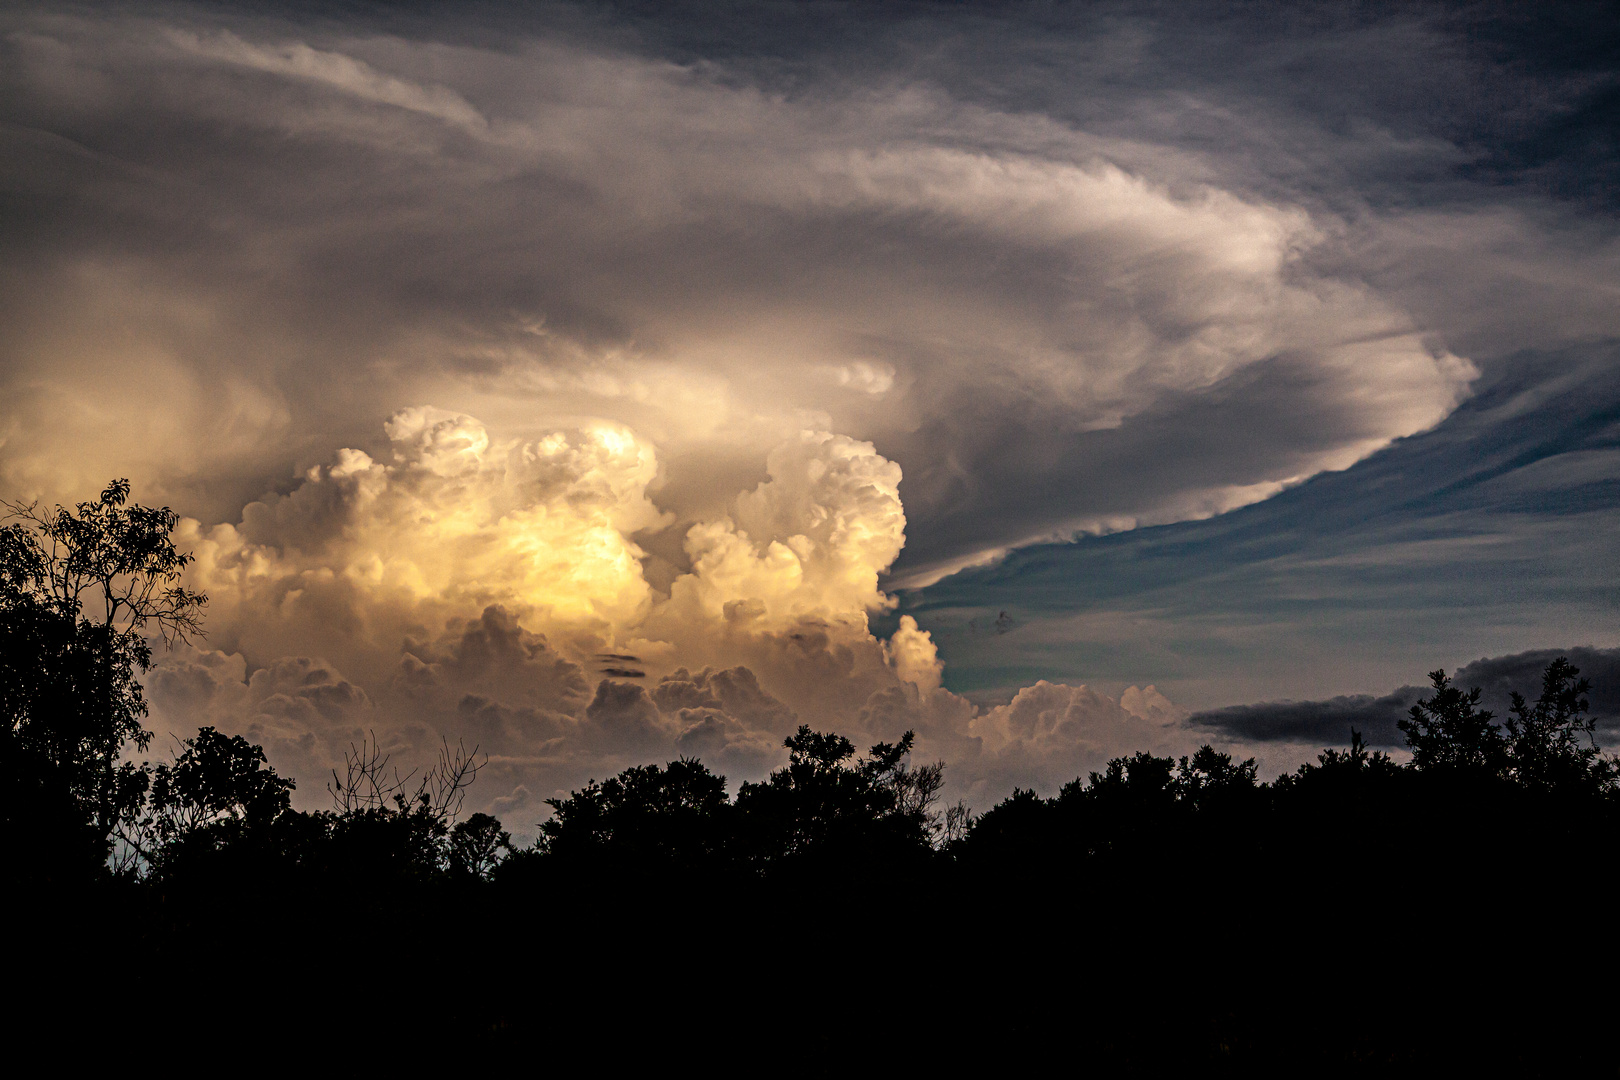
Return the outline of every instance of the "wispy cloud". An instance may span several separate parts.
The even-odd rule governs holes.
[[[479,135],[488,132],[488,121],[457,92],[443,85],[417,83],[379,72],[370,64],[339,52],[318,50],[302,42],[265,45],[251,44],[227,30],[207,34],[172,28],[164,34],[175,47],[192,56],[322,85],[364,101],[397,107],[436,118]]]

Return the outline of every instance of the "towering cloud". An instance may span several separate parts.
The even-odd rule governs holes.
[[[601,425],[524,442],[495,438],[471,416],[417,406],[397,412],[385,425],[391,449],[383,461],[349,448],[308,471],[290,494],[246,506],[237,525],[183,521],[177,538],[197,555],[189,583],[210,594],[212,646],[163,657],[150,687],[159,724],[179,729],[206,722],[261,741],[277,763],[308,782],[339,766],[344,750],[369,738],[411,764],[451,737],[488,753],[496,779],[483,784],[483,805],[513,815],[539,812],[535,801],[593,774],[647,759],[695,755],[742,778],[760,775],[781,758],[781,740],[802,720],[878,741],[918,731],[921,751],[952,757],[963,790],[1097,763],[1145,734],[1158,746],[1173,738],[1174,707],[1150,690],[1117,701],[1085,689],[1041,683],[1002,708],[983,712],[941,687],[941,665],[929,635],[907,616],[887,642],[872,636],[867,615],[893,604],[876,583],[905,543],[899,468],[862,442],[807,430],[768,455],[766,480],[736,496],[728,514],[684,526],[689,566],[661,589],[648,582],[634,534],[672,527],[647,496],[659,473],[655,451],[626,429]]]

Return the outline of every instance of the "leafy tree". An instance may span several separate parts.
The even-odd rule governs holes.
[[[1595,719],[1589,715],[1589,683],[1565,657],[1558,657],[1544,670],[1540,697],[1531,705],[1515,690],[1511,696],[1510,718],[1506,722],[1508,746],[1514,778],[1531,789],[1600,792],[1614,787],[1617,777],[1616,762],[1602,754],[1595,740]]]
[[[772,773],[764,783],[746,783],[740,788],[735,806],[751,857],[767,865],[802,856],[861,861],[880,860],[927,851],[936,824],[930,810],[943,781],[943,762],[913,770],[904,760],[914,746],[914,733],[907,731],[897,743],[874,744],[865,760],[852,763],[856,749],[846,737],[816,732],[803,725],[783,743],[789,751],[789,765]]]
[[[931,836],[944,831],[947,824],[931,811],[944,784],[945,762],[939,761],[915,767],[908,760],[915,743],[915,733],[907,730],[896,744],[878,743],[871,748],[867,760],[859,764],[859,771],[879,789],[889,793],[894,801],[889,813],[894,817],[905,822],[908,827]]]
[[[1418,769],[1444,770],[1496,775],[1503,773],[1508,766],[1508,746],[1500,728],[1493,723],[1494,713],[1478,708],[1481,692],[1477,686],[1466,693],[1452,683],[1442,669],[1430,673],[1433,695],[1416,703],[1398,725],[1413,753],[1412,765]]]
[[[497,818],[483,813],[476,813],[466,820],[456,823],[450,831],[448,842],[448,864],[452,874],[488,880],[505,854],[510,854],[513,850],[510,833],[503,829]]]
[[[161,844],[194,831],[231,821],[251,826],[266,824],[290,808],[290,796],[296,782],[279,776],[267,763],[263,749],[239,736],[225,736],[211,727],[203,727],[195,738],[184,740],[182,754],[172,763],[155,766],[148,806],[156,838]]]
[[[1324,749],[1314,763],[1303,764],[1291,774],[1280,775],[1271,786],[1270,822],[1265,830],[1274,846],[1271,857],[1291,868],[1286,878],[1295,888],[1328,890],[1336,897],[1334,905],[1342,905],[1375,892],[1389,870],[1402,865],[1413,842],[1427,835],[1428,829],[1413,829],[1414,821],[1427,818],[1424,807],[1412,803],[1431,775],[1402,767],[1386,753],[1369,751],[1359,731],[1352,729],[1349,749]]]
[[[1161,817],[1173,806],[1176,796],[1174,777],[1176,762],[1171,758],[1138,752],[1128,758],[1122,757],[1110,760],[1101,774],[1093,770],[1084,784],[1079,778],[1065,785],[1059,795],[1059,804],[1085,802],[1122,816],[1146,821]]]
[[[601,783],[594,781],[565,799],[548,799],[554,817],[541,824],[540,844],[547,853],[561,858],[610,858],[621,863],[694,865],[714,858],[725,848],[730,805],[725,792],[726,777],[714,774],[699,761],[682,758],[663,767],[651,765],[633,767]]]
[[[126,853],[162,873],[171,873],[182,859],[194,867],[203,862],[218,869],[214,853],[256,840],[262,849],[273,826],[289,813],[294,780],[280,777],[267,763],[262,749],[239,736],[226,736],[207,726],[196,737],[185,740],[174,763],[156,765],[144,814],[131,826],[118,830]],[[266,863],[271,861],[267,853],[259,849],[253,855]]]
[[[1171,787],[1178,799],[1198,808],[1216,808],[1228,806],[1253,794],[1257,789],[1257,765],[1253,757],[1236,763],[1230,755],[1216,750],[1205,744],[1193,756],[1180,758]]]
[[[11,832],[33,831],[42,821],[58,841],[86,849],[97,864],[106,857],[114,831],[133,825],[149,781],[145,769],[121,758],[127,746],[145,749],[151,736],[141,725],[147,709],[137,677],[151,666],[151,634],[170,644],[199,632],[199,616],[207,597],[177,583],[192,557],[176,549],[170,536],[178,518],[170,509],[127,505],[129,481],[115,480],[94,501],[43,513],[37,505],[0,501],[9,523],[0,528],[0,710],[5,722],[0,741],[0,764],[10,801],[6,813]]]
[[[1392,774],[1397,767],[1388,754],[1383,752],[1370,752],[1359,731],[1351,729],[1351,745],[1348,750],[1326,749],[1318,756],[1318,769],[1330,772],[1342,772],[1354,775],[1369,773]]]
[[[1009,796],[972,820],[963,837],[947,850],[967,864],[988,863],[1003,867],[1035,864],[1050,857],[1055,832],[1054,803],[1041,797],[1031,789],[1015,788]]]
[[[1319,753],[1316,764],[1302,764],[1294,773],[1280,776],[1274,787],[1281,792],[1308,792],[1338,799],[1375,791],[1386,786],[1401,774],[1401,769],[1387,753],[1369,751],[1359,731],[1351,729],[1351,746],[1346,750],[1328,748]]]
[[[1157,846],[1167,835],[1166,828],[1177,815],[1174,759],[1138,752],[1130,757],[1110,759],[1102,772],[1091,771],[1085,781],[1078,778],[1064,785],[1054,803],[1064,837],[1059,843],[1077,856],[1133,852],[1144,845]]]

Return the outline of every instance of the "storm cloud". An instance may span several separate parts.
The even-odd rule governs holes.
[[[209,604],[207,641],[163,657],[151,684],[155,723],[249,732],[312,798],[349,743],[373,736],[406,761],[460,738],[492,756],[485,805],[519,822],[555,792],[637,760],[697,754],[741,778],[762,775],[798,722],[885,740],[911,729],[973,799],[1060,782],[1132,749],[1180,754],[1204,737],[1260,745],[1388,735],[1396,694],[1187,714],[1184,706],[1253,699],[1235,668],[1247,641],[1304,641],[1337,590],[1378,597],[1458,574],[1465,560],[1536,549],[1596,567],[1605,541],[1556,514],[1607,514],[1617,473],[1610,413],[1620,251],[1612,221],[1614,75],[1598,35],[1573,52],[1559,18],[1528,26],[1505,6],[1278,17],[1268,4],[1172,15],[1155,5],[735,5],[721,19],[701,5],[308,6],[304,5],[11,6],[0,19],[0,480],[7,498],[72,501],[128,475],[140,501],[173,505]],[[1579,633],[1513,612],[1445,645],[1499,653]],[[1407,653],[1409,643],[1344,617],[1329,645]],[[1337,671],[1322,693],[1353,688],[1363,669]],[[1244,626],[1206,629],[1216,602]]]

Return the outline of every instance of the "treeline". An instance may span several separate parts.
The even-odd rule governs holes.
[[[440,882],[517,889],[543,881],[821,881],[878,874],[976,882],[1140,881],[1196,868],[1201,880],[1229,887],[1285,867],[1291,877],[1345,871],[1347,851],[1376,852],[1379,866],[1356,865],[1363,879],[1401,874],[1422,881],[1485,859],[1523,869],[1526,860],[1577,866],[1612,848],[1620,805],[1620,767],[1597,747],[1585,681],[1565,659],[1547,667],[1538,699],[1515,698],[1505,725],[1437,670],[1432,691],[1402,723],[1412,754],[1405,765],[1365,747],[1354,731],[1348,750],[1329,749],[1294,772],[1262,783],[1253,760],[1239,761],[1209,746],[1179,760],[1137,752],[1067,784],[1051,799],[1021,789],[976,817],[963,806],[938,807],[946,763],[912,764],[913,734],[858,754],[848,738],[803,727],[785,742],[789,764],[729,795],[726,780],[696,759],[638,766],[554,800],[533,844],[518,849],[495,817],[459,812],[479,766],[475,756],[447,746],[423,778],[401,777],[373,741],[351,747],[345,774],[328,782],[333,809],[299,813],[289,804],[294,781],[277,775],[258,746],[205,727],[171,761],[143,769],[119,765],[148,782],[109,829],[87,814],[72,824],[98,862],[76,858],[67,871],[167,888],[305,880],[312,885],[394,889]],[[65,765],[37,755],[36,777],[55,770],[61,804],[76,786]],[[13,791],[9,820],[23,834],[36,811]],[[11,761],[30,755],[27,721],[12,731]],[[40,868],[61,874],[63,860],[44,858]]]
[[[169,511],[124,506],[128,485],[112,484],[99,501],[49,515],[18,505],[0,536],[0,773],[14,925],[46,948],[31,969],[33,1023],[84,1040],[106,1032],[101,1013],[78,1011],[86,988],[186,1006],[235,1038],[293,1024],[308,1037],[423,1040],[493,1056],[584,1050],[620,1064],[694,1044],[779,1073],[860,1072],[877,1060],[953,1073],[1068,1063],[1124,1072],[1174,1068],[1381,1071],[1461,1063],[1614,1070],[1614,1056],[1594,1025],[1614,1001],[1605,919],[1620,842],[1620,768],[1597,747],[1586,682],[1565,659],[1550,664],[1534,702],[1516,696],[1502,723],[1441,671],[1403,724],[1411,761],[1369,751],[1358,738],[1273,781],[1209,745],[1180,760],[1138,753],[1067,784],[1052,798],[1021,790],[979,814],[940,805],[946,765],[912,762],[912,735],[859,752],[845,737],[803,728],[786,740],[787,765],[737,789],[694,759],[638,766],[554,800],[534,842],[519,848],[494,817],[461,813],[478,755],[448,746],[425,776],[400,776],[369,738],[330,779],[331,809],[302,813],[258,746],[204,727],[162,764],[133,761],[149,744],[138,676],[151,664],[149,637],[194,633],[205,597],[181,589]]]
[[[438,763],[412,786],[369,740],[351,748],[345,774],[329,782],[333,810],[299,813],[289,805],[294,781],[278,776],[259,747],[206,727],[184,742],[173,762],[131,771],[150,781],[103,837],[94,817],[75,822],[79,834],[96,837],[97,873],[155,884],[298,878],[391,888],[442,881],[500,885],[544,879],[799,879],[877,873],[1017,879],[1150,874],[1199,862],[1203,875],[1239,876],[1269,867],[1337,867],[1344,843],[1379,843],[1387,861],[1409,848],[1425,863],[1509,852],[1565,855],[1563,839],[1589,844],[1610,833],[1620,809],[1620,767],[1597,747],[1587,700],[1588,684],[1565,659],[1546,668],[1541,695],[1533,702],[1516,695],[1505,725],[1438,671],[1431,674],[1433,690],[1402,723],[1412,754],[1406,765],[1366,748],[1353,731],[1349,750],[1332,749],[1271,783],[1259,781],[1254,760],[1239,761],[1207,745],[1181,760],[1138,753],[1069,783],[1052,799],[1021,789],[975,818],[964,806],[938,808],[946,764],[912,765],[913,734],[858,755],[848,738],[803,727],[785,742],[789,764],[729,796],[726,780],[696,759],[638,766],[549,802],[552,813],[532,845],[519,849],[493,816],[458,813],[479,765],[464,749],[445,746]],[[13,759],[31,752],[14,730]],[[65,767],[42,759],[36,773]]]
[[[786,742],[789,764],[735,792],[698,760],[639,766],[556,799],[535,843],[518,849],[493,817],[455,812],[477,763],[449,747],[426,778],[410,786],[369,743],[356,748],[328,811],[300,813],[257,747],[204,728],[171,763],[156,766],[138,826],[115,841],[139,847],[140,864],[107,862],[79,912],[140,914],[130,941],[161,964],[160,986],[226,985],[248,997],[275,986],[269,1013],[326,984],[334,971],[366,988],[398,967],[399,994],[338,996],[306,1022],[337,1036],[353,1022],[404,1039],[425,1022],[501,1054],[521,1053],[531,1039],[630,1056],[691,1037],[708,1013],[738,1054],[795,1053],[778,1071],[822,1073],[906,1039],[929,1068],[1031,1066],[1063,1053],[1124,1072],[1177,1067],[1383,1071],[1466,1063],[1603,1069],[1614,1060],[1598,1015],[1612,1003],[1608,946],[1599,943],[1620,837],[1615,762],[1593,747],[1579,672],[1560,660],[1546,670],[1543,692],[1500,725],[1441,674],[1408,721],[1409,764],[1353,743],[1266,784],[1253,765],[1207,747],[1179,760],[1138,753],[1045,797],[1021,790],[976,817],[937,804],[944,769],[910,764],[911,736],[858,755],[846,738],[802,728]],[[428,1013],[408,988],[438,970]]]

